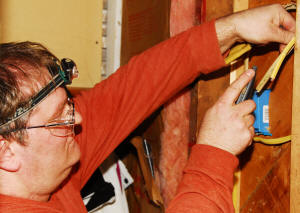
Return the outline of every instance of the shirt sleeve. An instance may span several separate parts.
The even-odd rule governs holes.
[[[120,67],[117,72],[111,75],[108,79],[104,80],[88,91],[83,92],[75,98],[75,108],[81,113],[83,120],[80,134],[76,138],[81,148],[82,154],[78,173],[80,173],[81,187],[84,185],[93,172],[108,155],[147,117],[166,101],[194,80],[198,76],[202,73],[208,73],[218,69],[225,65],[223,57],[221,54],[216,34],[214,21],[212,21],[193,28],[167,40],[140,54],[132,58],[127,65]]]
[[[223,150],[207,145],[195,145],[192,149],[188,163],[184,171],[183,178],[178,188],[178,191],[175,197],[170,203],[165,213],[175,213],[179,212],[192,213],[221,213],[233,213],[234,211],[232,199],[233,181],[233,175],[238,163],[237,157]]]

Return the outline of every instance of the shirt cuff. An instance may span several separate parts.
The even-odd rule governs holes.
[[[237,167],[239,162],[238,158],[234,155],[228,152],[218,148],[212,146],[200,144],[195,144],[192,148],[189,160],[187,165],[184,171],[186,173],[195,173],[199,172],[209,174],[214,177],[218,179],[224,179],[225,182],[229,183],[233,182],[233,174]]]

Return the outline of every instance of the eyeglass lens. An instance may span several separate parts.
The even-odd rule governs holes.
[[[66,115],[61,119],[57,119],[47,123],[47,127],[48,127],[52,135],[60,137],[68,136],[74,134],[74,128],[75,120],[74,116],[75,112],[73,100],[69,98],[68,103],[68,107]]]

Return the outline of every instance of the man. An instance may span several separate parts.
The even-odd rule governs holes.
[[[219,19],[193,28],[158,45],[131,59],[131,61],[108,79],[103,81],[90,90],[83,92],[77,97],[71,98],[63,85],[69,84],[76,71],[74,64],[69,60],[62,60],[59,64],[56,57],[41,45],[29,42],[0,44],[0,95],[1,99],[0,114],[0,142],[1,146],[0,165],[0,212],[86,212],[79,192],[94,171],[113,150],[120,143],[148,116],[169,98],[190,83],[201,73],[206,74],[225,65],[222,54],[237,41],[246,41],[257,44],[264,44],[270,42],[278,42],[285,46],[294,35],[296,21],[279,5],[272,5],[246,11]],[[177,196],[166,211],[171,212],[233,212],[231,196],[233,172],[239,162],[235,156],[243,151],[251,142],[254,132],[252,125],[255,120],[251,114],[255,107],[254,102],[249,100],[236,105],[234,103],[242,89],[254,75],[253,70],[249,70],[227,89],[222,97],[207,113],[203,122],[196,145],[194,146]],[[74,125],[77,130],[75,136],[73,132]]]

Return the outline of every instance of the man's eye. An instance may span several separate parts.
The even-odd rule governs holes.
[[[61,120],[65,118],[68,112],[68,104],[65,104],[63,109],[59,114],[56,119],[61,119]]]

